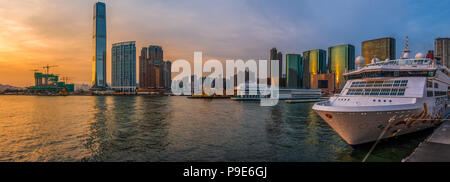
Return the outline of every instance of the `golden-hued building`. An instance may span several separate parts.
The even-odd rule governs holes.
[[[327,68],[326,51],[321,49],[314,49],[316,50],[312,50],[303,52],[303,88],[311,88],[312,78],[313,75],[319,74],[323,74],[327,73]]]
[[[335,74],[335,82],[334,80],[335,86],[335,90],[341,90],[345,85],[346,81],[343,76],[343,74],[347,71],[354,70],[355,68],[355,47],[352,45],[348,44],[344,44],[344,45],[333,46],[328,48],[328,59],[329,73],[331,73]]]
[[[325,94],[326,95],[330,95],[334,94],[335,90],[335,74],[331,73],[327,73],[329,74],[318,74],[312,75],[311,80],[312,80],[311,84],[311,88],[313,89],[317,89],[320,88]]]
[[[365,58],[366,62],[365,60],[364,66],[366,65],[375,57],[383,61],[387,59],[391,59],[392,60],[396,58],[396,43],[395,39],[391,37],[386,37],[388,38],[382,38],[371,40],[369,40],[362,42],[362,47],[361,52],[362,50],[362,56]]]

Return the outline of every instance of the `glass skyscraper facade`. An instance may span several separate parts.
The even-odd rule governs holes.
[[[303,88],[311,88],[312,76],[318,74],[323,74],[327,73],[327,68],[326,51],[321,49],[317,49],[315,50],[305,51],[303,54],[303,63],[304,68],[303,75]]]
[[[114,89],[131,89],[136,88],[136,49],[134,40],[133,41],[125,42],[117,43],[112,45],[111,59],[112,73],[111,71],[112,87]]]
[[[106,45],[107,41],[106,24],[106,8],[105,3],[101,2],[97,2],[94,6],[94,12],[93,21],[94,19],[93,28],[93,46],[94,52],[93,61],[92,84],[93,88],[103,88],[107,87],[106,76],[106,51],[107,47]]]
[[[302,58],[300,54],[286,54],[286,87],[289,88],[302,88],[303,72],[303,65]]]
[[[346,81],[343,76],[343,73],[350,70],[354,70],[355,68],[355,48],[354,46],[349,44],[344,44],[346,45],[341,45],[330,47],[328,49],[328,57],[329,73],[331,73],[335,74],[335,89],[337,90],[341,90],[345,85]]]
[[[276,48],[272,48],[271,50],[270,48],[270,61],[275,60],[279,60],[279,70],[278,74],[279,84],[280,87],[285,87],[285,85],[283,81],[283,55],[280,51],[279,53]],[[271,69],[270,66],[268,66],[269,70],[267,73],[270,74],[267,76],[272,77],[271,73]],[[269,65],[271,65],[270,63]]]
[[[396,42],[394,38],[386,37],[388,38],[383,38],[371,40],[366,41],[362,42],[362,55],[366,61],[365,60],[364,66],[371,63],[371,60],[375,57],[382,61],[386,60],[387,59],[391,59],[391,60],[396,58]]]

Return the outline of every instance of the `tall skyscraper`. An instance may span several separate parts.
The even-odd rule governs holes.
[[[354,46],[349,44],[344,44],[346,45],[341,45],[330,47],[328,49],[328,57],[329,73],[331,73],[335,74],[335,89],[337,90],[341,90],[345,85],[346,81],[343,76],[343,74],[347,71],[354,70],[355,68],[355,48]]]
[[[102,89],[107,87],[106,76],[106,62],[107,58],[106,53],[107,34],[106,29],[106,8],[105,3],[101,2],[97,2],[94,6],[94,12],[93,21],[94,19],[93,28],[93,44],[94,54],[93,59],[92,82],[92,87],[98,89]]]
[[[286,87],[286,80],[283,75],[283,65],[284,67],[283,60],[283,54],[280,52],[278,52],[277,57],[279,61],[279,80],[280,78],[279,82],[280,88],[282,88]]]
[[[275,47],[271,49],[270,50],[270,60],[277,60],[278,52],[276,48]]]
[[[441,64],[449,68],[450,64],[450,38],[437,38],[435,41],[435,58],[438,59]]]
[[[140,65],[140,74],[139,85],[141,89],[157,89],[168,88],[166,79],[168,78],[168,75],[165,75],[167,69],[166,65],[167,63],[163,61],[163,49],[159,46],[152,45],[147,48],[142,48],[141,52],[141,56],[139,57]],[[172,65],[168,62],[169,66]]]
[[[164,66],[163,55],[163,51],[162,47],[158,46],[150,46],[149,49],[149,60],[151,64],[151,69],[152,69],[150,82],[150,86],[153,88],[163,88],[164,83],[163,78],[163,71],[162,71]]]
[[[125,42],[117,43],[112,45],[111,60],[111,64],[112,68],[111,77],[112,81],[111,82],[113,89],[117,89],[130,91],[134,91],[136,87],[136,52],[135,41]]]
[[[270,61],[275,60],[279,60],[279,73],[278,77],[279,81],[279,85],[280,87],[284,87],[286,85],[284,85],[282,80],[283,76],[282,77],[283,73],[283,56],[281,52],[278,52],[276,48],[275,47],[270,50]],[[268,73],[270,78],[272,76],[270,66],[269,67],[269,71]]]
[[[164,87],[168,89],[171,88],[171,63],[170,61],[166,61],[164,65],[164,79],[165,83]]]
[[[141,50],[141,53],[139,57],[139,88],[145,89],[143,88],[149,88],[149,79],[146,79],[150,77],[150,72],[148,60],[148,49],[147,47],[143,47]]]
[[[286,54],[286,87],[289,88],[302,88],[303,72],[303,63],[302,58],[300,54]]]
[[[311,88],[312,79],[313,75],[319,74],[323,74],[327,73],[327,69],[328,67],[326,57],[326,51],[321,49],[317,49],[315,50],[305,51],[303,54],[303,64],[304,68],[303,75],[303,88]]]
[[[362,55],[365,59],[366,60],[364,64],[364,66],[370,63],[373,58],[375,57],[383,61],[387,59],[396,59],[396,42],[394,38],[388,37],[387,38],[383,38],[371,40],[369,40],[362,42],[362,47],[361,52],[362,50]]]

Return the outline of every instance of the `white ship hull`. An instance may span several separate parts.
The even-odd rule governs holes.
[[[434,103],[414,104],[395,106],[398,109],[393,109],[385,106],[371,107],[360,107],[351,112],[350,108],[346,111],[339,111],[329,106],[317,104],[312,108],[349,144],[352,145],[357,145],[366,143],[376,141],[386,127],[389,126],[382,138],[388,138],[419,131],[438,125],[442,121],[441,119],[449,113],[449,108],[445,108],[445,106],[438,108],[434,107]],[[389,120],[395,117],[390,125],[389,124]]]

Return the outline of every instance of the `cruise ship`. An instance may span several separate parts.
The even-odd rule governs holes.
[[[355,70],[343,74],[347,81],[341,92],[331,97],[326,101],[316,103],[312,108],[350,145],[356,145],[373,142],[379,139],[384,139],[423,130],[440,124],[450,111],[448,94],[449,90],[449,71],[447,67],[437,64],[435,60],[424,58],[423,54],[419,53],[413,58],[408,58],[409,51],[406,47],[402,58],[395,60],[389,60],[381,61],[375,58],[370,63],[363,67],[360,66]],[[362,65],[365,61],[361,56],[355,60],[356,65]]]

